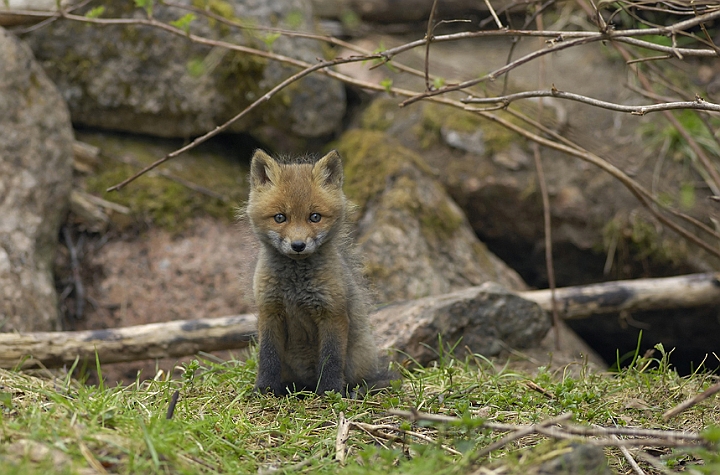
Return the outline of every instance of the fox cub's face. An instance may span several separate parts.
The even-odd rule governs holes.
[[[333,151],[314,163],[280,163],[261,150],[257,150],[252,159],[250,176],[251,188],[247,209],[247,213],[254,231],[264,243],[269,244],[282,254],[295,259],[303,259],[315,253],[342,225],[345,209],[345,198],[342,191],[343,175],[341,160],[337,152]]]

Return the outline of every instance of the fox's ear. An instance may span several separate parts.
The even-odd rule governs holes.
[[[257,187],[269,184],[276,184],[280,174],[280,167],[276,161],[261,149],[257,149],[254,154],[251,163],[251,169],[250,174],[252,187]]]
[[[341,188],[343,183],[343,172],[341,159],[339,153],[335,150],[333,150],[319,160],[314,164],[312,172],[314,181],[322,186],[331,185]]]

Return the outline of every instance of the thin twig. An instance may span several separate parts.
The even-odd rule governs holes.
[[[689,399],[667,411],[663,415],[663,419],[667,420],[674,417],[693,406],[719,392],[720,392],[720,383],[717,383],[699,394]]]
[[[696,446],[703,443],[704,439],[698,433],[621,427],[588,427],[565,423],[565,419],[572,415],[562,415],[543,423],[528,425],[515,425],[484,421],[479,424],[480,428],[514,433],[483,449],[479,454],[486,455],[490,451],[498,448],[512,440],[532,434],[537,434],[556,439],[574,440],[580,438],[587,444],[600,446],[631,447],[654,445],[669,447],[675,447]],[[456,417],[424,413],[413,409],[409,411],[391,410],[390,413],[413,421],[425,421],[439,423],[462,424],[462,419]],[[620,434],[632,438],[619,439]]]
[[[425,55],[424,69],[425,77],[426,91],[430,91],[432,86],[429,79],[429,62],[430,46],[433,38],[434,28],[434,18],[438,1],[439,0],[433,0],[433,3],[430,12],[427,24],[426,36]]]
[[[669,469],[663,462],[659,460],[655,457],[645,452],[641,451],[637,453],[637,457],[652,466],[654,469],[663,474],[670,475],[675,475],[678,473]]]
[[[436,442],[432,437],[413,431],[402,429],[401,428],[386,424],[380,425],[375,425],[357,422],[351,422],[352,426],[356,427],[366,432],[393,442],[399,442],[406,443],[403,438],[382,431],[386,431],[397,432],[401,434],[405,434],[424,441],[425,442],[434,443]],[[442,448],[452,455],[462,455],[462,453],[449,446],[444,444],[440,444]]]
[[[484,1],[494,20],[498,29],[503,29],[504,27],[501,22],[496,13],[489,0],[484,0]]]
[[[503,447],[508,444],[523,437],[536,433],[538,428],[553,425],[567,420],[572,417],[572,413],[565,413],[558,416],[533,425],[523,427],[506,435],[497,441],[485,447],[474,455],[474,458],[478,459],[483,457],[493,451]]]
[[[578,37],[571,40],[565,40],[569,35],[561,34],[557,37],[561,40],[555,42],[548,48],[530,53],[494,71],[479,78],[466,81],[453,85],[449,85],[439,89],[418,94],[402,102],[401,106],[409,105],[424,98],[453,91],[461,90],[486,81],[491,81],[511,70],[547,54],[580,45],[598,41],[612,40],[623,41],[630,36],[638,36],[642,31],[644,35],[660,34],[668,35],[720,16],[720,11],[715,11],[707,14],[665,27],[643,30],[613,30],[597,33],[593,36]],[[678,48],[669,48],[673,54],[680,53]],[[715,51],[711,50],[714,57],[719,54]]]
[[[627,448],[623,446],[618,446],[619,449],[623,455],[630,465],[634,472],[638,475],[646,475],[642,468],[638,464],[630,452]],[[620,439],[615,435],[611,436],[618,441]]]
[[[175,390],[173,394],[169,403],[166,415],[166,419],[172,419],[174,415],[175,408],[179,399],[180,394],[179,390]]]
[[[363,59],[353,57],[344,59],[342,58],[330,61],[324,61],[308,67],[284,80],[240,112],[226,122],[194,140],[185,146],[170,153],[152,163],[122,182],[107,189],[108,192],[118,190],[159,165],[212,138],[228,128],[234,123],[262,104],[268,101],[277,93],[286,87],[311,73],[334,65],[352,62],[356,62]]]
[[[549,195],[541,158],[540,147],[538,143],[533,143],[532,147],[533,151],[533,156],[536,169],[541,196],[543,211],[544,234],[545,248],[545,260],[549,286],[551,293],[553,330],[555,343],[555,349],[559,350],[561,346],[560,335],[560,320],[557,302],[555,294],[556,284],[554,270],[552,238],[551,213]],[[543,84],[545,80],[545,65],[544,58],[541,58],[539,64],[538,83]],[[542,98],[538,103],[538,107],[537,111],[538,123],[542,120],[543,106]],[[536,25],[539,30],[543,30],[542,14],[536,17]]]
[[[64,240],[69,251],[72,271],[75,296],[75,318],[79,320],[82,319],[84,313],[85,299],[85,291],[80,272],[80,265],[76,248],[74,244],[69,229],[65,225],[62,229]]]
[[[202,186],[180,177],[163,169],[157,169],[159,170],[154,170],[154,172],[189,189],[201,194],[217,199],[225,203],[230,202],[230,199],[226,196],[215,191]],[[136,167],[144,167],[139,161],[128,156],[112,156],[111,158],[127,165],[130,165]]]
[[[656,61],[669,59],[673,56],[665,54],[667,55],[660,55],[649,57],[645,57],[626,61],[626,64],[629,65],[644,62]]]
[[[351,424],[345,417],[344,412],[339,412],[338,427],[335,449],[336,447],[335,459],[339,462],[341,466],[344,466],[346,462],[347,452],[347,442],[349,435]]]
[[[468,104],[495,104],[500,103],[505,107],[517,100],[533,98],[550,97],[575,101],[614,111],[628,113],[641,116],[649,113],[672,110],[681,110],[690,109],[720,112],[720,105],[699,98],[693,101],[665,102],[660,104],[633,106],[623,105],[600,100],[573,93],[561,91],[553,87],[549,90],[526,91],[502,96],[485,98],[475,97],[468,97],[460,101]],[[465,108],[470,111],[476,111],[476,108]]]
[[[529,388],[543,395],[549,399],[552,400],[556,399],[555,395],[540,386],[539,385],[532,381],[529,380],[525,382],[525,385]]]

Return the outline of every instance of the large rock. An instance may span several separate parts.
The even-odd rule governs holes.
[[[508,291],[497,284],[489,282],[482,285],[442,295],[390,305],[379,309],[371,316],[380,347],[397,350],[395,358],[401,360],[409,358],[422,365],[426,365],[451,348],[455,348],[456,356],[467,356],[467,347],[473,353],[488,357],[499,355],[504,348],[523,349],[538,345],[550,328],[550,320],[546,313],[535,303],[524,299]]]
[[[519,272],[531,286],[547,287],[542,203],[530,146],[524,138],[474,114],[435,104],[419,103],[399,109],[396,99],[377,99],[365,110],[358,122],[363,129],[380,131],[422,156],[466,215],[474,231],[501,259]],[[594,166],[552,150],[543,149],[542,153],[552,215],[555,274],[559,286],[580,285],[615,278],[632,278],[712,271],[717,261],[690,249],[688,243],[664,230],[659,225],[618,180]],[[643,168],[636,168],[635,178],[642,182],[653,171],[653,161],[638,160]],[[685,210],[699,220],[704,220],[700,201],[709,204],[697,189],[696,208]],[[663,166],[676,179],[682,164],[668,163]],[[635,156],[640,154],[629,139],[625,139],[625,152]],[[574,114],[573,120],[578,123],[581,119]]]
[[[34,59],[29,48],[0,27],[0,148],[0,331],[22,330],[44,331],[58,329],[57,299],[52,274],[52,268],[59,226],[67,205],[71,187],[73,150],[73,136],[68,109],[57,90]]]
[[[367,274],[376,287],[378,300],[384,302],[417,298],[445,293],[491,281],[497,282],[510,289],[521,290],[526,287],[521,278],[489,251],[476,237],[462,212],[436,180],[421,157],[379,132],[356,130],[345,132],[338,142],[338,148],[344,158],[346,181],[345,189],[350,199],[360,206],[357,241],[365,257]]]
[[[187,137],[202,134],[231,118],[274,86],[298,70],[272,61],[219,47],[203,46],[153,27],[91,25],[68,21],[58,21],[25,37],[68,102],[74,124],[167,137]],[[335,131],[345,112],[345,92],[342,84],[316,73],[292,85],[273,99],[233,125],[232,131],[252,131],[262,139],[290,134],[303,137],[319,137]],[[249,24],[267,25],[304,30],[313,29],[311,10],[306,0],[277,0],[265,2],[237,0],[210,2],[180,0],[179,4],[205,6],[213,13]],[[192,32],[207,37],[267,50],[269,43],[273,52],[314,63],[323,55],[321,44],[308,39],[281,37],[274,39],[262,30],[239,30],[198,18],[190,26]],[[145,12],[129,2],[106,2],[103,17],[145,18]],[[153,10],[154,18],[167,22],[183,16],[188,11],[162,6],[157,1]]]

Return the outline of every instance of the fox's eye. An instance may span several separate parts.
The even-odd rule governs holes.
[[[286,221],[286,217],[284,214],[280,213],[277,214],[273,216],[276,223],[282,223]]]
[[[310,213],[309,219],[311,222],[316,223],[320,221],[321,219],[321,215],[318,213],[312,213],[311,215]]]

